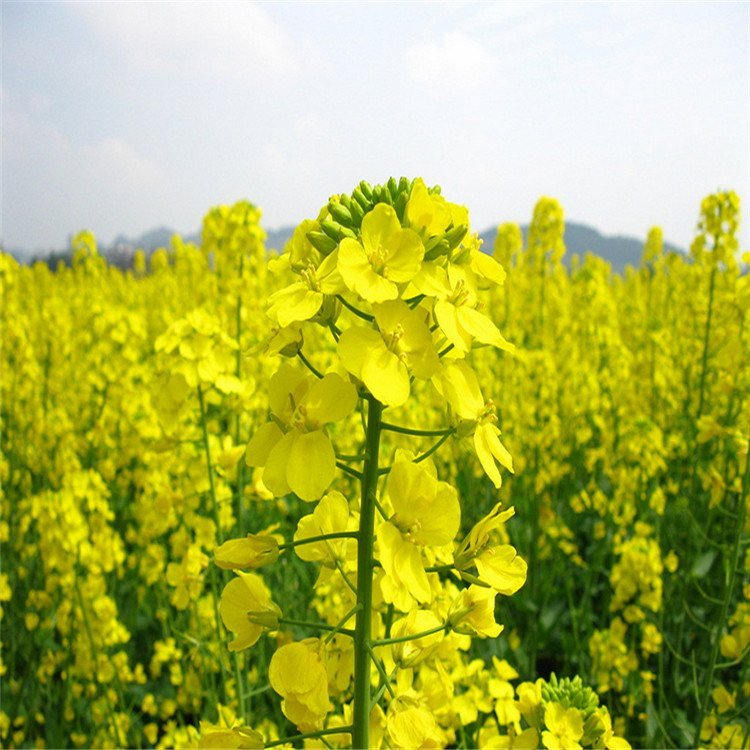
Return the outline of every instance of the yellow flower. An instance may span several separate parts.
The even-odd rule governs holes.
[[[270,592],[261,578],[256,574],[238,572],[238,576],[229,582],[222,592],[219,604],[219,611],[225,626],[235,634],[235,639],[229,643],[229,650],[239,651],[254,645],[258,640],[264,629],[276,629],[281,611],[277,605],[272,602]]]
[[[268,315],[283,328],[293,323],[309,320],[317,315],[323,305],[326,295],[334,295],[342,291],[342,282],[337,266],[337,250],[325,258],[317,269],[312,264],[298,271],[303,281],[296,282],[272,294],[269,299]]]
[[[225,727],[211,724],[206,721],[200,721],[200,735],[199,748],[226,748],[232,750],[262,750],[265,745],[261,734],[247,727],[241,726]]]
[[[443,233],[452,222],[452,217],[450,205],[440,193],[430,193],[421,177],[414,180],[405,213],[407,224],[425,237],[435,236]]]
[[[335,453],[323,425],[345,419],[354,409],[357,399],[356,389],[335,373],[329,373],[321,379],[316,379],[289,365],[283,364],[270,380],[270,406],[274,420],[259,428],[248,444],[245,458],[249,466],[264,466],[263,482],[274,495],[283,496],[291,490],[303,500],[312,501],[320,497],[329,486],[335,475]]]
[[[372,306],[378,330],[361,326],[352,326],[343,332],[338,345],[339,354],[344,367],[357,378],[362,380],[373,396],[386,405],[395,406],[403,404],[410,395],[410,374],[425,379],[431,377],[438,365],[438,357],[433,345],[432,336],[423,316],[416,310],[412,310],[400,299]]]
[[[565,709],[561,704],[555,702],[547,705],[545,709],[544,720],[547,730],[542,732],[542,739],[544,746],[550,750],[581,750],[580,740],[583,736],[583,720],[580,712],[574,708]]]
[[[513,473],[512,457],[506,448],[499,439],[501,432],[496,426],[497,419],[493,402],[484,402],[476,374],[468,364],[462,361],[443,363],[432,379],[435,386],[463,421],[459,426],[459,434],[472,435],[475,451],[485,472],[497,489],[501,487],[502,480],[496,462]]]
[[[606,707],[602,707],[597,710],[596,715],[602,726],[603,733],[599,742],[607,750],[631,750],[631,745],[623,738],[616,736],[612,726],[611,717]]]
[[[527,575],[527,564],[518,554],[514,547],[506,544],[491,545],[492,533],[499,530],[515,511],[511,508],[501,511],[502,502],[498,504],[474,526],[459,546],[455,555],[455,564],[457,569],[464,572],[474,565],[482,581],[490,585],[496,592],[509,596],[519,590],[525,582]]]
[[[269,680],[272,687],[282,698],[282,712],[302,732],[308,732],[322,728],[323,721],[329,709],[328,676],[320,654],[320,642],[313,638],[284,645],[274,653],[269,666]]]
[[[246,538],[229,540],[220,545],[214,552],[215,563],[220,568],[233,570],[240,569],[255,569],[273,563],[278,559],[279,553],[278,543],[274,537],[265,535],[247,534]]]
[[[381,589],[384,599],[402,611],[410,611],[414,599],[422,603],[428,602],[433,598],[420,552],[416,546],[404,538],[399,530],[388,521],[380,525],[377,533],[379,557],[384,573],[381,579]]]
[[[424,256],[424,248],[418,235],[410,229],[403,229],[393,208],[387,204],[379,203],[362,220],[360,241],[345,237],[338,248],[338,268],[345,285],[373,304],[396,299],[399,295],[399,285],[409,282],[418,272]]]
[[[449,483],[438,480],[434,465],[429,460],[418,464],[411,461],[397,459],[392,465],[387,484],[387,491],[395,513],[391,521],[413,543],[423,546],[441,546],[452,542],[460,526],[460,505],[457,492]]]
[[[400,695],[391,702],[388,709],[386,724],[392,747],[413,750],[425,748],[438,748],[443,746],[440,730],[432,712],[417,699],[406,695]]]
[[[381,581],[381,590],[385,599],[404,612],[411,607],[412,596],[421,602],[431,601],[431,593],[419,547],[447,545],[452,541],[460,526],[460,506],[456,490],[447,483],[438,481],[433,463],[426,461],[419,464],[398,457],[393,463],[386,488],[395,513],[390,520],[379,527],[377,535],[384,575]]]
[[[462,591],[458,598],[452,603],[449,613],[449,621],[454,630],[460,633],[485,637],[495,638],[502,632],[503,626],[497,624],[494,618],[494,613],[496,592],[492,589],[476,585],[472,585]]]
[[[293,539],[297,542],[306,538],[343,532],[349,530],[350,513],[348,503],[342,494],[336,491],[331,491],[322,498],[312,513],[304,516],[299,522]],[[311,562],[319,562],[329,567],[335,567],[336,560],[342,561],[346,558],[347,539],[334,539],[296,545],[295,552],[301,559]]]
[[[392,650],[394,662],[402,668],[412,667],[424,661],[433,655],[443,639],[445,630],[438,630],[430,635],[413,640],[394,644]],[[391,630],[391,637],[398,638],[432,630],[441,627],[443,623],[432,610],[415,609],[410,611],[406,616],[396,621]]]
[[[448,340],[460,352],[470,352],[474,340],[512,353],[516,348],[506,340],[492,321],[477,309],[478,301],[475,284],[470,273],[464,267],[450,264],[444,273],[445,281],[444,291],[439,294],[434,306],[435,317],[442,331]]]

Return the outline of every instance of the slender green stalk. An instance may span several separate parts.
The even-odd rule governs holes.
[[[423,631],[412,634],[396,637],[372,641],[371,644],[373,647],[377,647],[416,640],[441,632],[447,631],[450,627],[446,624],[445,624]]]
[[[74,578],[74,585],[79,605],[84,623],[84,628],[86,632],[93,658],[96,664],[98,661],[98,651],[95,644],[88,616],[78,582],[77,571]],[[124,747],[120,734],[113,707],[110,700],[108,687],[105,683],[103,686],[103,693],[115,740],[118,747]]]
[[[203,440],[214,520],[216,528],[216,536],[220,544],[224,542],[221,526],[218,500],[216,492],[210,449],[205,402],[201,386],[198,384],[198,390]],[[211,566],[210,577],[217,637],[220,642],[222,638],[218,588],[218,575],[216,566]],[[244,675],[240,667],[240,658],[238,652],[233,652],[233,663],[240,714],[242,713],[245,702],[245,690]],[[219,655],[219,661],[226,696],[226,674],[223,659]]]
[[[295,547],[333,539],[352,538],[356,539],[359,535],[355,532],[334,532],[334,533],[315,536],[307,537],[280,545],[279,546],[280,551],[291,549]]]
[[[295,742],[300,740],[316,738],[321,738],[326,735],[348,733],[352,731],[353,726],[344,726],[346,727],[330,728],[308,733],[303,733],[286,737],[282,739],[264,743],[264,747],[268,748]]]
[[[381,428],[388,431],[414,436],[431,436],[438,437],[451,434],[455,431],[454,428],[450,428],[430,430],[413,429],[389,423],[383,422]]]
[[[345,307],[351,312],[358,317],[366,321],[370,322],[374,321],[374,316],[369,314],[365,313],[349,303],[342,295],[336,295],[336,299],[341,302],[344,307]]]
[[[300,349],[297,353],[298,357],[302,362],[310,371],[314,375],[319,379],[321,379],[325,376],[310,362]]]
[[[695,421],[699,420],[703,413],[705,394],[705,387],[707,372],[710,334],[713,312],[713,307],[716,275],[717,271],[715,264],[711,272],[709,286],[709,295],[707,316],[704,334],[701,374],[699,390],[699,401],[698,410]]]
[[[279,624],[315,629],[320,631],[340,633],[353,637],[355,632],[350,629],[342,628],[338,626],[333,626],[326,623],[321,623],[285,618],[279,618],[278,620]]]
[[[699,711],[692,745],[698,748],[702,723],[707,713],[719,651],[722,631],[725,627],[729,608],[740,563],[741,541],[744,530],[747,505],[746,500],[750,482],[750,456],[747,456],[741,492],[739,498],[738,518],[733,546],[727,564],[727,573],[726,588],[714,635],[712,641],[712,649],[703,688],[703,696],[699,706]]]
[[[242,382],[242,294],[238,293],[236,300],[236,339],[237,349],[236,353],[235,374],[238,380]],[[237,466],[237,483],[236,516],[239,535],[244,536],[243,500],[244,494],[244,461],[240,460]],[[243,444],[241,425],[242,414],[240,409],[236,415],[236,422],[235,445]],[[244,253],[240,255],[239,272],[239,280],[242,281],[244,269]]]
[[[375,501],[377,486],[379,448],[383,405],[371,395],[368,399],[368,411],[365,456],[361,482],[361,499],[358,553],[357,588],[357,604],[361,607],[358,611],[355,629],[354,660],[353,748],[369,748],[369,719],[371,707],[371,659],[369,650],[371,645],[374,527]]]

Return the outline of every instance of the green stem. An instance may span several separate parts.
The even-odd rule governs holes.
[[[282,551],[299,546],[333,539],[350,538],[357,538],[358,534],[355,532],[334,532],[334,533],[302,538],[285,544],[279,545],[279,550]]]
[[[383,422],[381,428],[385,430],[413,436],[440,437],[454,432],[454,428],[439,429],[433,430],[425,430],[408,428],[389,423]]]
[[[703,412],[705,393],[705,385],[707,373],[710,332],[713,312],[713,306],[715,286],[715,282],[717,270],[715,264],[711,272],[709,286],[709,294],[708,309],[704,336],[701,375],[699,393],[699,404],[696,418],[696,422],[699,420]]]
[[[205,456],[206,460],[213,514],[216,527],[216,534],[220,545],[224,542],[220,521],[220,517],[211,458],[205,403],[202,388],[198,384],[198,391],[202,431]]]
[[[354,631],[350,629],[342,628],[338,625],[334,626],[325,623],[321,623],[285,618],[279,618],[278,623],[280,624],[315,629],[327,632],[341,633],[353,637],[355,635]]]
[[[264,748],[269,748],[302,740],[316,738],[320,738],[327,735],[336,734],[348,733],[352,731],[353,726],[344,726],[346,727],[331,728],[308,733],[304,733],[291,736],[282,739],[264,743]]]
[[[78,582],[77,570],[74,579],[74,585],[86,632],[94,662],[98,664],[98,651],[95,644],[90,624]],[[110,700],[108,687],[106,684],[102,686],[109,716],[112,727],[115,740],[118,747],[125,747],[122,742],[113,707]]]
[[[359,605],[355,605],[353,608],[351,608],[337,624],[331,632],[325,637],[324,642],[326,644],[330,643],[337,634],[342,631],[343,625],[359,610]]]
[[[739,515],[732,552],[728,565],[726,589],[712,642],[712,649],[704,686],[703,698],[700,705],[692,745],[698,748],[702,723],[707,712],[720,645],[722,632],[725,626],[740,561],[741,541],[744,530],[747,505],[746,499],[750,482],[750,454],[746,459],[746,463],[742,487],[742,491],[739,495]]]
[[[447,623],[433,628],[416,633],[403,636],[372,641],[372,646],[377,647],[416,640],[444,631],[448,631],[449,627]]]
[[[369,721],[371,706],[371,660],[369,652],[371,637],[373,572],[374,524],[375,502],[377,487],[379,448],[383,405],[372,396],[368,398],[368,412],[365,454],[361,483],[361,499],[357,575],[357,603],[359,607],[355,628],[354,661],[353,748],[369,748]]]
[[[365,313],[349,303],[345,299],[342,295],[336,295],[336,299],[337,299],[351,312],[358,317],[366,321],[371,322],[375,320],[374,316]]]
[[[198,390],[203,440],[214,520],[216,527],[216,537],[220,545],[224,542],[221,526],[218,500],[216,492],[209,440],[206,407],[202,389],[199,383]],[[221,628],[221,621],[219,609],[219,595],[218,591],[219,575],[215,566],[211,566],[210,580],[214,611],[217,638],[220,642],[222,637]],[[245,702],[245,688],[242,670],[240,668],[240,658],[238,653],[234,651],[232,660],[239,702],[239,712],[242,713]],[[219,663],[226,697],[226,672],[223,659],[219,655]]]
[[[241,344],[242,334],[242,294],[238,293],[236,301],[236,340],[237,346],[235,372],[237,378],[241,383],[242,377],[242,348]],[[244,536],[243,510],[242,505],[244,494],[244,461],[241,460],[237,467],[237,501],[236,514],[239,536]],[[236,422],[235,445],[242,445],[241,422],[242,417],[241,410],[236,413]],[[244,253],[240,256],[239,273],[239,281],[243,279],[244,265]]]
[[[322,379],[324,377],[322,373],[310,362],[300,349],[297,353],[298,356],[305,366],[309,369],[311,373],[315,375],[318,379]]]
[[[375,654],[371,645],[367,643],[367,648],[371,658],[377,669],[385,686],[392,698],[396,698],[396,694],[393,688],[383,665],[379,658]]]

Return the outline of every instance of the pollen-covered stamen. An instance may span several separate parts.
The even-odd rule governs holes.
[[[317,426],[312,424],[308,418],[306,407],[301,403],[295,410],[292,417],[292,426],[301,432],[307,432],[308,430],[317,429]]]
[[[404,330],[402,324],[398,323],[393,331],[380,331],[387,348],[391,351],[397,353],[398,343],[404,334]]]
[[[379,275],[387,279],[388,275],[388,268],[386,264],[389,255],[386,249],[380,245],[368,254],[368,259],[374,271]]]
[[[320,292],[320,283],[317,278],[316,274],[316,270],[313,265],[308,265],[307,267],[301,270],[300,275],[308,287],[311,291]]]
[[[448,301],[455,306],[459,307],[467,303],[469,295],[469,291],[464,280],[463,279],[459,279],[450,296]]]
[[[478,416],[478,422],[483,424],[488,422],[493,424],[497,423],[496,406],[492,400],[487,400],[483,409]]]

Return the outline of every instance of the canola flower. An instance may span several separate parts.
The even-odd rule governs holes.
[[[470,230],[467,211],[416,179],[333,197],[314,220],[302,222],[283,253],[268,263],[258,209],[246,201],[210,211],[198,246],[174,239],[124,272],[107,264],[89,231],[74,239],[71,265],[24,267],[0,253],[2,297],[0,515],[2,634],[0,734],[6,747],[267,746],[352,747],[354,741],[359,575],[361,496],[370,397],[383,404],[372,529],[369,746],[544,747],[555,742],[589,747],[662,746],[742,747],[747,745],[748,569],[748,281],[738,255],[739,198],[725,190],[704,201],[690,258],[668,250],[659,229],[649,232],[640,266],[614,275],[602,259],[566,255],[562,207],[550,197],[540,201],[526,239],[516,225],[500,226],[493,259]],[[321,459],[264,481],[267,464],[247,466],[247,445],[263,430],[280,441],[312,440]],[[596,705],[581,687],[536,679],[551,670],[580,677],[597,692]],[[309,394],[321,380],[343,414],[318,411]],[[279,379],[277,408],[270,409],[269,386],[282,357],[296,375]],[[384,220],[361,234],[366,215],[388,204],[400,226]],[[346,282],[337,262],[344,239],[355,257]],[[301,664],[310,684],[294,682]],[[291,450],[276,461],[289,467]]]

